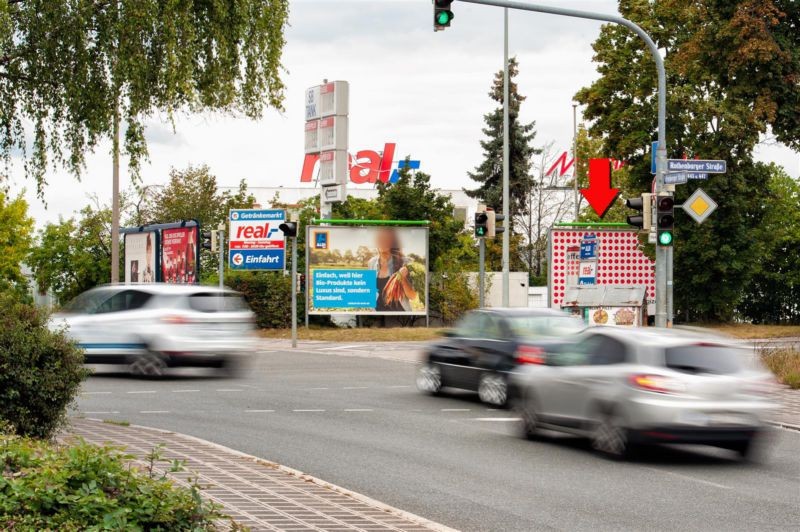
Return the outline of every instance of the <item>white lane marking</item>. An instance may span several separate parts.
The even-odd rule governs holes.
[[[409,385],[392,385],[388,387],[391,388],[409,388],[413,386]]]
[[[94,415],[101,414],[118,414],[121,412],[117,411],[86,411],[82,413],[87,415],[94,414]]]
[[[245,390],[240,389],[218,389],[215,391],[220,392],[241,392]]]
[[[147,410],[145,411],[141,411],[138,413],[143,414],[165,414],[170,412],[166,410]]]
[[[480,418],[471,418],[476,421],[499,422],[514,422],[521,421],[521,418],[515,417],[505,417],[507,418],[499,417],[484,417]]]
[[[128,391],[125,393],[130,394],[154,394],[157,392],[154,390],[136,390],[134,391]]]
[[[353,409],[346,409],[343,411],[348,412],[372,412],[375,410],[373,409],[364,409],[366,408],[360,409],[357,408]]]
[[[295,412],[325,412],[325,410],[323,409],[296,409],[292,411]]]
[[[248,413],[270,413],[275,412],[275,410],[263,409],[246,409],[245,412]]]
[[[327,390],[330,388],[328,387],[316,387],[312,388],[308,388],[308,390]]]
[[[345,390],[351,390],[366,389],[369,387],[365,386],[350,386],[346,387],[341,388]]]
[[[81,395],[105,395],[112,394],[112,392],[110,391],[88,391],[86,392],[82,392]]]
[[[351,349],[355,348],[364,347],[363,345],[344,345],[346,346],[341,346],[325,348],[321,348],[320,351],[333,351]]]
[[[443,412],[467,412],[471,411],[471,409],[459,408],[444,408],[440,410]]]
[[[172,393],[196,393],[201,391],[198,389],[175,389],[177,390],[172,390]]]
[[[723,489],[731,489],[731,487],[726,485],[720,484],[710,481],[674,472],[656,468],[646,467],[642,468],[652,471],[694,482],[718,488]]]

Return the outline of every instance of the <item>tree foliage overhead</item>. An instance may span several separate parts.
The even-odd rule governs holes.
[[[75,175],[80,175],[86,152],[92,150],[100,140],[112,134],[116,110],[126,126],[124,146],[134,173],[140,160],[147,155],[144,121],[159,111],[171,118],[175,112],[213,110],[242,113],[251,118],[259,118],[265,107],[281,108],[284,96],[280,62],[288,13],[288,0],[180,1],[108,0],[76,0],[68,2],[47,0],[0,0],[0,153],[8,167],[12,152],[20,151],[26,154],[26,172],[36,179],[41,192],[48,163],[63,164]]]
[[[765,244],[762,223],[766,223],[775,168],[752,161],[753,150],[765,134],[773,133],[777,139],[794,148],[800,148],[800,35],[797,31],[800,4],[791,0],[670,0],[659,2],[620,0],[620,14],[643,27],[664,53],[667,73],[667,149],[669,158],[692,157],[728,160],[728,174],[714,175],[700,184],[720,206],[701,227],[679,212],[676,217],[675,266],[676,310],[682,318],[693,320],[729,320],[734,316],[748,286],[763,268]],[[600,79],[578,92],[576,99],[586,106],[585,117],[594,121],[589,132],[604,139],[606,155],[628,162],[632,190],[647,191],[651,185],[649,142],[656,138],[656,72],[652,58],[641,39],[622,26],[605,25],[594,45]],[[699,186],[695,181],[677,188],[676,201],[680,203]]]
[[[519,121],[520,105],[527,98],[519,94],[517,85],[514,80],[518,73],[518,63],[515,57],[509,60],[509,194],[510,198],[509,213],[512,220],[529,208],[529,199],[534,183],[531,173],[532,156],[541,152],[531,145],[535,136],[535,122],[524,124]],[[501,106],[483,116],[487,126],[482,131],[488,137],[480,142],[484,152],[484,161],[472,172],[467,175],[478,184],[476,189],[464,190],[470,197],[478,199],[498,212],[502,211],[503,139],[503,72],[501,69],[495,76],[489,96]]]

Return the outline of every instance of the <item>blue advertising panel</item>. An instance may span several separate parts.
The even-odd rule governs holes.
[[[284,234],[279,228],[286,218],[284,209],[232,209],[229,214],[229,268],[236,270],[285,270],[285,243]]]
[[[593,259],[597,257],[597,237],[594,235],[588,235],[582,238],[580,246],[580,259],[583,260],[589,259]]]

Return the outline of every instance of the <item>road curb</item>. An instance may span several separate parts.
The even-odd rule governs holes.
[[[386,504],[359,493],[323,480],[298,470],[261,458],[197,437],[173,431],[135,424],[129,424],[128,427],[143,429],[165,434],[174,435],[194,441],[246,459],[263,466],[278,470],[292,476],[338,493],[392,515],[409,521],[437,532],[459,532],[459,531],[417,515]],[[84,419],[105,423],[102,419],[88,417]]]
[[[800,432],[800,425],[796,424],[789,423],[777,421],[769,421],[768,423],[773,426],[787,430],[790,430]]]

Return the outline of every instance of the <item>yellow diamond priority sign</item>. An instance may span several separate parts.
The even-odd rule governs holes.
[[[717,205],[711,197],[700,188],[699,188],[683,203],[682,207],[698,224],[703,223],[708,217],[717,207]]]

